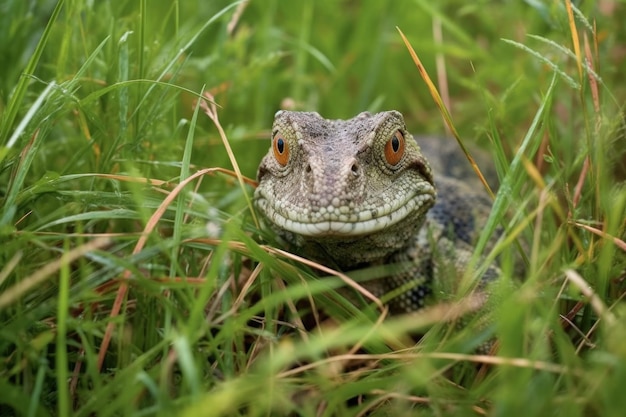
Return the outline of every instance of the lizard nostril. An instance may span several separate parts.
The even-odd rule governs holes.
[[[360,171],[358,163],[354,162],[351,167],[351,171],[354,176],[358,176],[360,175]]]
[[[306,169],[306,173],[310,173],[312,170],[311,165],[309,164],[307,164]]]

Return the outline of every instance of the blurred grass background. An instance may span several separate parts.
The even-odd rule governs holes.
[[[621,415],[626,407],[621,389],[626,382],[622,296],[625,262],[619,238],[623,239],[626,198],[623,190],[625,141],[623,119],[626,6],[623,1],[574,1],[579,46],[587,41],[597,79],[579,72],[565,1],[311,1],[190,2],[4,0],[0,6],[0,388],[0,415],[365,415],[406,415],[412,411],[430,415],[548,415]],[[208,176],[186,187],[160,216],[151,217],[178,183],[201,168],[232,166],[215,124],[192,105],[205,90],[214,94],[221,123],[243,174],[253,179],[260,158],[266,151],[273,114],[280,108],[318,111],[327,118],[348,118],[360,112],[398,109],[414,133],[445,134],[443,121],[395,28],[405,33],[433,79],[446,82],[453,121],[462,138],[491,151],[502,175],[526,136],[532,144],[504,193],[510,208],[519,209],[510,227],[529,241],[530,268],[519,292],[505,295],[495,328],[503,348],[487,375],[478,372],[471,359],[476,340],[471,330],[447,339],[441,328],[403,358],[389,356],[397,345],[383,343],[385,331],[371,336],[373,312],[359,312],[326,293],[340,280],[316,280],[307,268],[266,252],[250,236],[260,235],[235,180],[226,175]],[[279,320],[288,300],[306,298],[310,292],[339,319],[338,329],[292,338]],[[421,326],[421,319],[400,319],[383,328],[401,335]],[[563,277],[579,275],[597,297],[593,304]],[[380,357],[350,361],[341,354],[364,342],[366,352]],[[144,244],[138,239],[149,224],[157,227]],[[444,78],[437,78],[436,57],[445,60]],[[90,242],[98,249],[70,257]],[[541,105],[545,107],[536,129],[531,126]],[[442,41],[436,41],[432,27],[441,25]],[[107,351],[99,350],[109,334],[112,338]],[[296,372],[289,371],[307,363],[316,365]],[[606,233],[602,239],[583,226]],[[529,361],[512,365],[506,357]],[[291,284],[283,290],[278,275]]]

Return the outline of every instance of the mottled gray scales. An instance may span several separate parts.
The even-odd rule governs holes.
[[[326,120],[316,113],[279,111],[275,116],[269,153],[261,161],[258,172],[259,185],[255,193],[255,205],[269,226],[288,244],[305,255],[327,265],[346,271],[371,265],[394,264],[388,276],[364,284],[375,295],[390,297],[389,306],[393,312],[410,312],[423,307],[442,275],[451,265],[455,275],[461,276],[471,256],[473,244],[489,213],[491,202],[480,185],[468,175],[468,163],[431,138],[424,141],[426,150],[431,151],[434,164],[441,172],[432,173],[430,165],[418,143],[407,130],[400,112],[362,113],[350,120]],[[494,265],[483,278],[490,279],[499,273]],[[445,174],[453,173],[457,178]]]

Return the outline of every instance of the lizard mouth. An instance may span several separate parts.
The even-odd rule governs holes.
[[[386,229],[407,219],[417,222],[434,205],[436,193],[431,184],[425,182],[414,194],[410,195],[394,204],[387,203],[375,208],[366,208],[361,210],[357,207],[348,210],[332,207],[314,212],[310,209],[301,211],[293,208],[281,207],[275,207],[262,193],[258,193],[255,202],[258,208],[276,227],[299,235],[311,237],[322,237],[326,236],[347,237],[367,235]],[[397,195],[392,197],[398,199]],[[385,201],[394,200],[391,198]]]

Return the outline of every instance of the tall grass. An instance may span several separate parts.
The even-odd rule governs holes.
[[[457,1],[336,2],[332,1],[94,2],[6,0],[0,7],[0,210],[0,415],[409,415],[622,415],[626,405],[621,391],[626,382],[626,327],[623,323],[626,196],[623,186],[626,145],[623,118],[624,5],[606,0],[594,3]],[[439,309],[381,320],[377,304],[359,310],[334,290],[381,272],[374,269],[340,275],[284,251],[258,223],[248,205],[254,184],[233,173],[233,169],[252,179],[261,156],[266,152],[273,112],[282,107],[319,111],[328,118],[346,118],[364,110],[399,109],[414,133],[443,134],[444,122],[395,27],[400,28],[439,87],[447,85],[450,121],[463,143],[475,142],[490,152],[501,182],[485,236],[499,224],[507,228],[507,238],[488,251],[478,242],[478,270],[497,256],[504,272],[492,298],[490,326],[471,322],[462,330],[443,320]],[[476,347],[495,335],[499,348],[494,355],[476,355]],[[514,265],[520,248],[528,261],[523,273]],[[442,25],[443,43],[432,35],[436,24]],[[445,69],[436,66],[436,57],[444,58]],[[426,333],[416,345],[411,335]],[[209,118],[212,100],[218,117]]]

